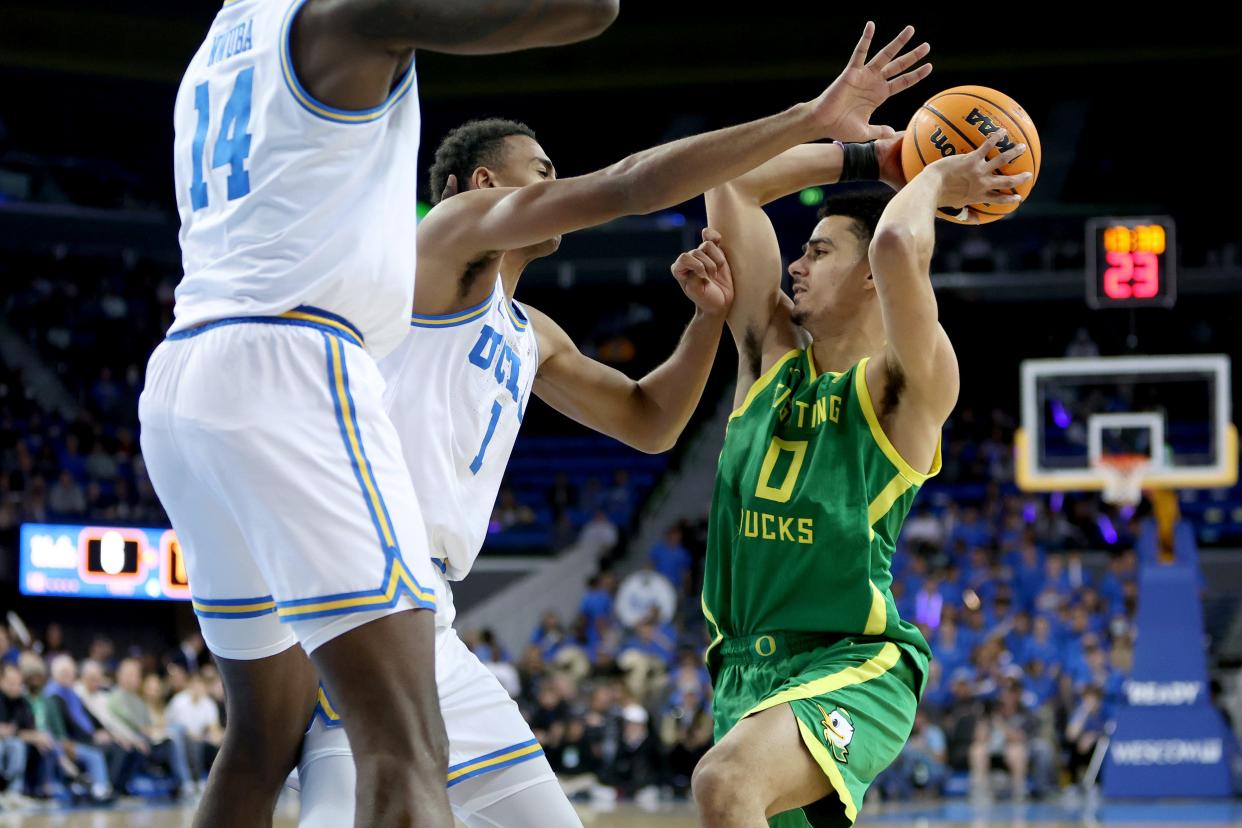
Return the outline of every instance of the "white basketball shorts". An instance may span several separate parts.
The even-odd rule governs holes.
[[[275,655],[299,641],[307,652],[373,619],[408,608],[435,610],[434,576],[420,511],[396,431],[381,403],[384,382],[358,331],[343,318],[312,308],[300,308],[282,316],[222,320],[170,336],[152,353],[139,406],[142,450],[152,483],[174,526],[186,560],[193,605],[209,648],[221,658],[254,659]]]

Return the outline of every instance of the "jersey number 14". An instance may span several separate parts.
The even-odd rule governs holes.
[[[238,73],[231,93],[223,109],[220,128],[211,154],[211,169],[227,166],[229,170],[227,181],[227,199],[231,201],[250,193],[249,175],[244,163],[250,152],[251,135],[248,131],[251,107],[254,67],[246,67]],[[209,83],[203,82],[195,87],[195,107],[197,114],[197,124],[192,145],[192,180],[190,191],[192,209],[196,211],[209,205],[208,187],[204,178],[204,152],[211,121]]]

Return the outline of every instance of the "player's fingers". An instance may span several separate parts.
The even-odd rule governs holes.
[[[705,270],[700,262],[688,252],[680,255],[671,267],[673,275],[680,279],[692,278],[698,276],[705,275]]]
[[[898,35],[876,54],[874,58],[867,65],[872,68],[877,67],[882,67],[893,61],[905,45],[913,36],[915,31],[913,26],[906,26]]]
[[[888,92],[890,96],[908,89],[923,80],[931,74],[933,66],[931,63],[927,63],[907,73],[888,81]]]
[[[713,277],[716,275],[717,267],[716,263],[701,249],[696,249],[690,254],[702,264],[704,270],[704,274],[708,277]]]
[[[1010,193],[1005,193],[998,191],[994,191],[988,195],[988,203],[993,204],[1009,204],[1020,203],[1022,200],[1022,195]]]
[[[914,49],[894,59],[884,66],[882,73],[886,79],[891,78],[906,71],[920,61],[930,53],[930,43],[924,42]]]
[[[1015,175],[1009,176],[997,176],[988,182],[995,190],[1003,190],[1012,189],[1029,181],[1033,175],[1029,172],[1026,172]]]
[[[995,131],[975,150],[975,154],[985,158],[989,153],[1007,137],[1007,131],[1002,128]]]
[[[997,170],[1015,160],[1026,152],[1027,148],[1025,144],[1019,144],[1004,152],[1000,153],[989,162],[989,166],[991,170]]]
[[[704,242],[699,249],[705,253],[713,262],[718,270],[722,270],[727,268],[728,264],[722,249],[713,242]]]
[[[847,65],[851,68],[860,68],[864,66],[866,62],[866,55],[869,49],[875,29],[875,24],[869,20],[865,25],[863,32]]]
[[[718,243],[722,241],[722,237],[720,233],[711,227],[707,227],[702,230],[701,236],[704,241]]]

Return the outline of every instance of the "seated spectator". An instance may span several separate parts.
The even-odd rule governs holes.
[[[878,777],[875,784],[882,792],[886,800],[907,800],[915,791],[928,796],[938,796],[947,774],[947,742],[944,732],[940,727],[929,720],[926,710],[920,708],[917,712],[912,732],[896,761]]]
[[[188,766],[183,772],[188,784],[195,789],[201,789],[203,780],[209,771],[219,750],[223,737],[218,708],[214,700],[209,697],[203,675],[197,674],[190,676],[186,689],[173,696],[166,709],[162,707],[164,688],[158,676],[151,674],[144,679],[143,694],[154,721],[162,713],[169,734],[179,734]]]
[[[616,789],[619,794],[626,797],[635,797],[646,789],[658,786],[665,777],[663,758],[656,737],[650,732],[648,712],[640,705],[632,702],[624,707],[621,714],[623,724],[620,738],[612,761],[604,766],[599,775],[601,783]]]
[[[677,711],[684,715],[666,715],[666,729],[670,730],[666,743],[668,747],[667,778],[676,793],[689,796],[693,770],[713,743],[713,720],[709,711],[702,709],[695,711],[691,706]],[[694,700],[687,697],[687,703]]]
[[[548,678],[540,685],[537,694],[537,706],[528,716],[528,722],[534,735],[542,746],[554,771],[560,772],[563,768],[562,757],[562,747],[566,734],[566,726],[569,715],[569,708],[558,684],[554,679]]]
[[[1079,782],[1095,751],[1097,743],[1104,733],[1105,720],[1103,710],[1103,695],[1099,687],[1089,686],[1083,692],[1081,700],[1070,716],[1065,731],[1064,740],[1068,762],[1067,769],[1075,783]]]
[[[39,792],[50,797],[55,778],[64,778],[74,791],[86,786],[85,791],[90,798],[100,804],[112,801],[113,793],[107,761],[100,747],[72,739],[64,711],[66,707],[61,699],[52,694],[45,667],[41,658],[33,653],[26,653],[19,662],[23,680],[29,691],[26,699],[30,706],[38,729],[51,737],[54,747],[42,765],[39,780]],[[107,736],[100,727],[98,733]]]
[[[142,737],[129,728],[114,715],[108,705],[111,688],[107,686],[105,674],[99,663],[88,659],[82,663],[78,682],[74,685],[74,689],[93,718],[99,722],[118,745],[127,752],[137,750],[143,742]]]
[[[634,627],[645,621],[665,625],[675,617],[678,597],[673,585],[666,578],[652,570],[646,563],[643,568],[626,576],[618,588],[614,608],[615,615],[625,626]]]
[[[1050,763],[1051,755],[1043,744],[1036,746],[1037,723],[1033,716],[1023,708],[1018,687],[1009,681],[1001,690],[999,700],[989,704],[987,714],[977,721],[974,739],[970,747],[971,796],[986,802],[993,797],[989,777],[992,769],[1008,770],[1010,780],[1010,795],[1016,802],[1027,798],[1028,775],[1035,765],[1036,793]]]
[[[586,545],[604,552],[610,552],[616,547],[620,537],[619,531],[616,525],[603,510],[595,512],[591,519],[584,525],[578,536],[578,543]]]
[[[181,641],[177,650],[170,654],[166,660],[170,663],[176,664],[188,673],[194,673],[198,671],[203,663],[206,653],[205,643],[200,632],[195,629]]]
[[[539,625],[532,635],[531,644],[536,647],[540,655],[545,659],[550,660],[561,646],[568,642],[564,626],[558,613],[553,610],[548,610],[544,614]]]
[[[690,553],[684,547],[681,527],[674,526],[667,530],[662,541],[654,545],[650,551],[649,556],[651,567],[670,581],[681,595],[689,594],[691,588],[690,579],[692,564]]]
[[[530,507],[518,501],[512,489],[507,487],[501,490],[497,504],[493,512],[492,521],[504,530],[512,528],[533,525],[536,521],[536,515]]]
[[[38,730],[32,708],[25,695],[21,672],[15,664],[4,663],[0,676],[0,791],[12,800],[30,793],[38,792],[38,773],[40,765],[48,761],[55,751],[55,743],[50,734]]]
[[[145,759],[146,770],[151,773],[171,776],[179,787],[192,781],[180,776],[175,747],[165,728],[156,724],[142,696],[142,670],[140,662],[133,658],[126,658],[118,665],[116,686],[109,696],[108,705],[114,716],[139,735],[143,740],[138,749]]]
[[[101,723],[90,714],[83,701],[74,688],[76,677],[76,665],[71,656],[63,654],[55,657],[51,664],[51,681],[47,683],[44,693],[48,701],[48,710],[55,710],[63,728],[63,736],[55,728],[53,732],[61,741],[65,754],[84,769],[90,780],[92,796],[101,800],[111,800],[114,791],[127,782],[133,767],[131,753],[116,743]],[[27,676],[27,684],[33,688],[34,682]]]
[[[588,647],[593,647],[597,641],[601,631],[601,622],[605,625],[612,620],[614,597],[616,590],[616,577],[610,570],[604,570],[590,580],[588,590],[581,601],[580,611],[585,621],[585,641]]]

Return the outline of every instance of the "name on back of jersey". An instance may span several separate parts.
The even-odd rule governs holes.
[[[220,62],[236,56],[252,49],[253,45],[253,19],[249,18],[213,38],[208,66],[212,66]]]

